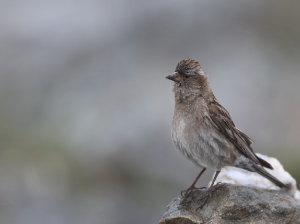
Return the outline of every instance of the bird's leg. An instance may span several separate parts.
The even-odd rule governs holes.
[[[205,204],[206,204],[211,197],[211,195],[213,188],[214,183],[218,175],[219,175],[220,171],[216,171],[216,173],[215,174],[212,182],[211,185],[207,191],[205,196],[198,201],[200,201],[204,200],[204,201],[201,206],[197,208],[197,210],[203,208]]]
[[[185,198],[184,199],[188,197],[186,196],[189,196],[193,191],[194,190],[198,188],[195,188],[195,184],[196,184],[198,180],[204,172],[206,169],[207,168],[203,168],[203,169],[199,174],[195,180],[189,188],[185,190],[181,191],[181,195]]]

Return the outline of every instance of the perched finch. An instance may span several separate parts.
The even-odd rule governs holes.
[[[255,172],[261,175],[280,187],[288,187],[283,183],[266,171],[263,167],[274,169],[270,164],[256,155],[251,147],[252,141],[249,137],[237,128],[232,120],[230,115],[226,109],[218,102],[213,93],[209,83],[208,76],[202,69],[197,61],[189,59],[184,59],[178,63],[174,73],[165,78],[174,81],[175,105],[174,115],[172,125],[172,139],[177,149],[186,157],[199,167],[203,169],[202,170],[190,187],[182,192],[184,199],[196,189],[195,184],[206,169],[209,168],[216,171],[211,185],[202,199],[202,205],[198,208],[202,208],[207,202],[211,196],[213,185],[222,168],[226,166],[231,166],[241,168],[251,172]]]

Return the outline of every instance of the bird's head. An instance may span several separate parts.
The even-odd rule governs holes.
[[[189,59],[184,59],[177,64],[175,71],[173,74],[167,76],[166,78],[171,80],[177,83],[182,84],[189,82],[200,83],[204,81],[208,78],[207,74],[203,71],[200,65],[197,61]]]

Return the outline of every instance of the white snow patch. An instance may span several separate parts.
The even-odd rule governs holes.
[[[221,171],[215,183],[220,182],[235,184],[244,185],[252,185],[263,188],[271,189],[275,189],[279,190],[280,188],[275,185],[267,179],[256,173],[252,172],[248,172],[248,171],[233,167],[224,167]],[[273,166],[274,170],[266,169],[268,172],[284,183],[292,187],[288,190],[284,189],[281,189],[291,196],[300,201],[300,193],[297,188],[296,181],[288,172],[286,172],[280,162],[275,158],[264,155],[257,153],[256,155],[265,160]],[[210,181],[209,185],[212,183]]]

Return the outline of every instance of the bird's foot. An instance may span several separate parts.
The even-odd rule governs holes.
[[[203,205],[206,205],[208,201],[211,197],[211,192],[207,192],[205,196],[202,198],[198,200],[199,201],[197,202],[202,201],[202,204],[196,209],[199,210],[197,209],[201,209],[205,206]]]
[[[208,190],[205,196],[198,200],[198,202],[202,202],[202,204],[195,210],[201,209],[205,206],[211,197],[211,195],[212,191]]]
[[[213,190],[211,191],[214,191],[214,189],[224,183],[220,182],[219,182],[213,186]]]
[[[196,187],[192,185],[192,187],[191,185],[188,189],[184,190],[181,191],[181,195],[183,198],[183,200],[187,198],[188,196],[193,195],[193,194],[195,191],[196,190],[206,189],[206,187],[198,188],[196,188]]]
[[[222,182],[219,182],[213,186],[211,188],[210,187],[206,193],[206,195],[197,201],[200,202],[201,200],[202,204],[196,209],[199,210],[197,209],[202,209],[207,203],[211,197],[212,192],[214,191],[216,187],[222,184]]]

